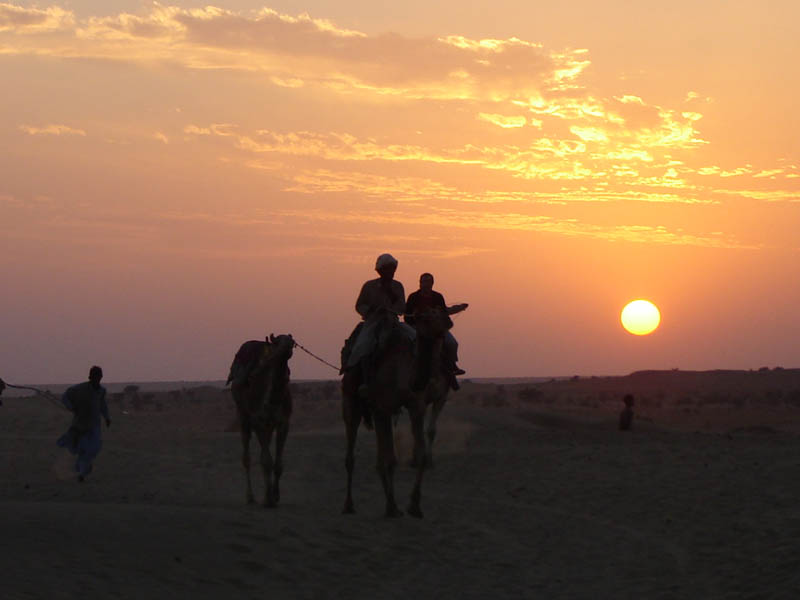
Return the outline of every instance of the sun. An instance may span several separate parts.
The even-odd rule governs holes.
[[[660,313],[658,309],[652,302],[642,299],[638,299],[627,304],[623,309],[621,313],[621,321],[624,328],[629,332],[635,335],[646,335],[651,333],[659,326],[660,320]]]

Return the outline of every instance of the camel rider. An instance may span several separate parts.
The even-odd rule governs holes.
[[[362,378],[358,391],[360,396],[365,396],[371,372],[370,360],[374,352],[381,344],[390,332],[390,327],[385,326],[398,322],[398,317],[405,311],[405,297],[403,285],[393,278],[398,264],[397,260],[390,254],[381,254],[376,261],[375,270],[379,273],[379,278],[368,281],[363,284],[355,305],[355,309],[363,319],[351,336],[351,341],[354,337],[344,364],[345,371],[360,365]],[[413,337],[413,332],[409,332],[409,337]]]
[[[431,273],[423,273],[420,277],[420,289],[410,294],[406,303],[406,309],[404,319],[405,323],[415,327],[415,320],[417,315],[430,308],[440,308],[449,315],[461,312],[469,306],[466,302],[448,307],[442,294],[433,290],[434,278]],[[451,385],[455,391],[460,387],[455,377],[457,375],[462,375],[466,372],[457,366],[458,358],[458,343],[450,331],[446,332],[443,344],[443,359],[446,371],[451,375]]]

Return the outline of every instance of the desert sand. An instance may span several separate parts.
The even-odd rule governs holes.
[[[87,483],[78,484],[71,471],[72,458],[54,444],[69,423],[69,415],[40,397],[6,398],[0,410],[0,525],[4,598],[298,598],[796,598],[800,592],[800,422],[800,374],[793,370],[763,372],[645,373],[623,378],[583,378],[531,383],[467,383],[451,397],[440,420],[432,470],[426,473],[423,491],[424,520],[383,518],[383,496],[375,470],[375,434],[361,428],[356,459],[355,515],[340,515],[345,494],[344,437],[337,386],[331,382],[294,383],[295,411],[287,449],[281,504],[276,510],[245,505],[239,441],[230,394],[217,386],[112,396],[112,428],[104,431],[104,448]],[[629,391],[638,397],[633,432],[616,430],[622,394]],[[407,417],[401,415],[395,437],[404,464],[411,448]],[[397,476],[398,497],[405,505],[414,473],[403,465]],[[264,489],[256,470],[256,493]]]

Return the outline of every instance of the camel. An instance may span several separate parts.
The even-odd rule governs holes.
[[[426,463],[426,446],[423,428],[427,402],[436,402],[439,377],[443,336],[451,324],[449,317],[441,310],[433,309],[423,313],[416,321],[417,336],[413,346],[400,330],[400,325],[391,316],[385,326],[393,328],[387,343],[374,359],[374,373],[368,388],[367,406],[372,410],[377,442],[377,470],[383,486],[386,503],[385,516],[398,517],[403,514],[397,506],[394,488],[394,473],[397,462],[394,447],[393,430],[393,416],[403,408],[409,413],[414,441],[414,455],[422,460],[416,460],[416,478],[408,509],[410,515],[422,519],[421,500],[421,485]],[[364,416],[363,404],[358,398],[353,372],[345,372],[342,382],[343,411],[347,440],[346,464],[347,476],[347,490],[343,514],[355,513],[352,495],[352,483],[354,464],[354,452],[358,428]]]
[[[289,385],[289,373],[288,362],[292,355],[295,343],[291,335],[270,335],[265,342],[253,340],[243,343],[233,361],[228,379],[236,405],[240,426],[243,450],[242,461],[246,476],[246,502],[251,505],[254,501],[250,472],[250,461],[249,444],[254,430],[261,446],[260,460],[265,480],[264,506],[271,508],[277,507],[280,499],[279,482],[283,469],[283,452],[289,430],[292,402]],[[272,436],[277,431],[274,461],[270,451]]]

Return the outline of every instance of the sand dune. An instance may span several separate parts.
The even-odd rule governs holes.
[[[324,383],[298,388],[294,425],[287,447],[282,503],[276,511],[245,505],[238,435],[229,431],[234,416],[227,393],[206,387],[187,395],[157,394],[136,405],[113,403],[114,421],[91,479],[81,486],[71,477],[69,460],[53,443],[67,423],[67,415],[36,398],[10,398],[0,410],[1,472],[0,527],[3,537],[4,598],[142,597],[262,598],[267,594],[293,598],[524,597],[561,598],[794,598],[800,586],[800,510],[800,440],[774,419],[795,423],[797,408],[775,405],[766,422],[758,421],[759,407],[701,407],[700,413],[682,411],[688,405],[639,408],[650,414],[631,434],[615,431],[617,403],[587,405],[572,381],[557,386],[572,385],[573,402],[547,403],[552,390],[518,395],[528,384],[504,388],[500,403],[496,385],[468,385],[450,401],[441,419],[435,468],[427,474],[423,491],[424,519],[384,520],[382,494],[374,469],[374,435],[362,430],[356,459],[355,516],[340,515],[344,494],[344,439],[337,398]],[[407,419],[401,417],[396,438],[401,456],[411,451]],[[399,496],[405,503],[414,473],[404,467],[398,474]],[[718,425],[703,429],[709,418]]]

